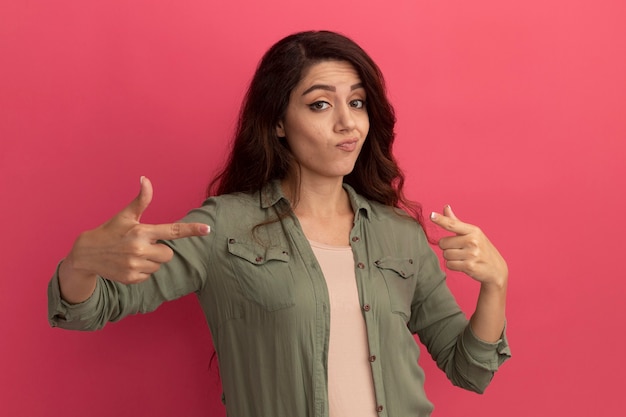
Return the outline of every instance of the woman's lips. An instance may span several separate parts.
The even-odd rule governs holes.
[[[338,148],[347,152],[351,152],[355,150],[357,146],[358,142],[358,140],[357,139],[353,139],[351,140],[343,141],[337,145]]]

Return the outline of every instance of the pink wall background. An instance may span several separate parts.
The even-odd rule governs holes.
[[[500,370],[484,397],[453,388],[425,355],[421,361],[428,375],[426,389],[436,406],[435,416],[613,416],[625,413],[623,374],[626,370],[624,241],[626,233],[626,4],[621,0],[588,1],[402,0],[391,2],[322,0],[315,2],[230,0],[226,1],[0,1],[0,9],[0,361],[0,416],[224,416],[216,367],[210,367],[210,336],[194,296],[169,303],[150,315],[132,317],[91,334],[49,329],[46,319],[46,284],[58,260],[66,254],[78,232],[102,223],[134,197],[141,174],[152,178],[156,195],[144,221],[170,222],[201,202],[205,185],[223,160],[243,92],[261,54],[275,41],[293,31],[326,28],[346,33],[362,45],[383,68],[398,116],[396,153],[408,177],[408,194],[431,212],[450,202],[459,217],[482,227],[506,257],[510,265],[509,335],[515,357]],[[478,286],[468,278],[452,273],[449,282],[460,303],[471,313]]]

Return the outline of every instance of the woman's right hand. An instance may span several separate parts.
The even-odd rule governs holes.
[[[139,223],[141,216],[152,200],[153,191],[151,182],[142,176],[140,193],[130,204],[108,221],[95,229],[84,232],[77,238],[71,251],[62,263],[59,270],[59,279],[62,298],[71,303],[81,302],[90,297],[95,287],[97,276],[125,284],[135,284],[147,279],[165,263],[173,258],[173,250],[157,240],[168,240],[207,235],[210,231],[209,225],[198,223],[178,223],[151,225]]]

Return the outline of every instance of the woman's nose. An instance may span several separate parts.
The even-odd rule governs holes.
[[[342,131],[349,131],[353,130],[356,126],[356,121],[353,113],[353,109],[347,104],[336,107],[337,111],[337,117],[336,126],[337,130]]]

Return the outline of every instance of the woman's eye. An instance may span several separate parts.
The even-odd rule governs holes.
[[[360,99],[357,99],[350,101],[350,106],[357,109],[360,109],[365,107],[365,101]]]
[[[324,101],[317,101],[309,105],[310,109],[317,111],[324,110],[330,107],[330,104]]]

